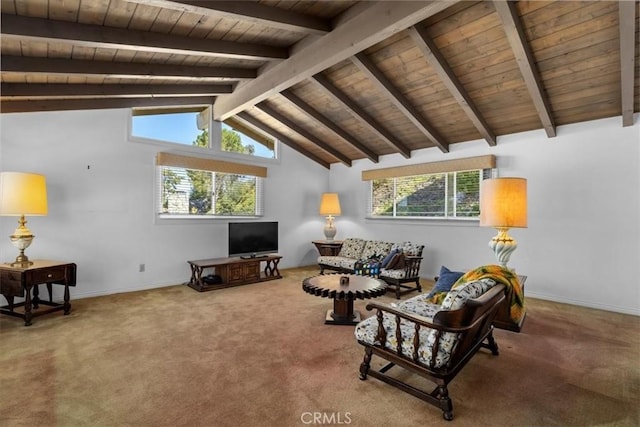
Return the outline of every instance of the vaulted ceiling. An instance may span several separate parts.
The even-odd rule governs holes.
[[[1,0],[1,71],[0,108],[3,114],[23,112],[212,104],[215,120],[239,119],[267,133],[324,166],[364,159],[377,163],[380,156],[397,153],[409,159],[413,150],[434,147],[448,153],[450,143],[481,139],[494,146],[499,135],[543,128],[548,138],[553,138],[559,125],[621,115],[621,126],[633,125],[633,113],[640,111],[639,4],[634,1],[476,1],[386,1],[380,2],[288,0],[235,1],[155,0]]]

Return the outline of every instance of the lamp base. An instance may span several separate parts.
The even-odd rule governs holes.
[[[325,226],[324,229],[325,240],[330,241],[334,240],[334,238],[337,232],[336,228],[334,227]]]
[[[18,221],[19,225],[10,237],[11,242],[20,252],[16,258],[15,262],[11,263],[11,267],[27,267],[33,264],[24,253],[25,249],[30,246],[35,236],[31,232],[26,226],[26,222],[24,215],[22,215]]]
[[[325,240],[331,241],[334,240],[337,231],[334,225],[333,217],[332,215],[328,215],[326,224],[324,228]]]
[[[16,258],[16,260],[12,263],[10,263],[10,266],[13,267],[25,268],[30,266],[34,264],[32,261],[30,261],[28,257],[21,252]]]
[[[492,238],[488,245],[493,251],[499,264],[504,267],[506,267],[511,255],[517,249],[517,242],[512,237],[508,235],[508,228],[497,228],[498,234]]]

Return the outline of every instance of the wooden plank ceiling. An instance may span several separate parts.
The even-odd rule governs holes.
[[[176,105],[213,104],[214,119],[225,120],[234,117],[270,134],[323,166],[363,159],[378,162],[379,156],[396,153],[409,159],[413,150],[434,147],[448,153],[450,143],[481,139],[494,146],[499,135],[543,128],[548,137],[556,136],[556,126],[621,115],[621,126],[633,125],[633,113],[640,111],[639,4],[633,1],[477,1],[438,1],[380,2],[288,0],[235,1],[95,0],[1,0],[1,73],[0,106],[2,113]]]

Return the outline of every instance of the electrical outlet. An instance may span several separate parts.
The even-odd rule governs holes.
[[[139,272],[145,272],[145,264],[139,264]]]

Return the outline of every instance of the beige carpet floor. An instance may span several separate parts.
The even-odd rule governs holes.
[[[439,409],[371,377],[366,382],[357,379],[363,351],[354,339],[352,326],[324,325],[323,319],[332,301],[302,292],[301,279],[318,273],[316,268],[285,269],[281,280],[201,293],[182,285],[146,291],[74,300],[70,316],[55,313],[36,318],[31,327],[24,327],[21,319],[0,316],[0,426],[287,426],[324,425],[379,426],[640,426],[640,317],[529,299],[527,319],[521,334],[497,330],[495,335],[501,351],[497,358],[482,349],[449,386],[456,416],[451,423],[443,420]],[[430,383],[398,371],[399,376],[430,389]],[[362,300],[355,307],[369,317]],[[381,367],[383,362],[374,358],[373,367]],[[392,302],[392,294],[378,300]]]

